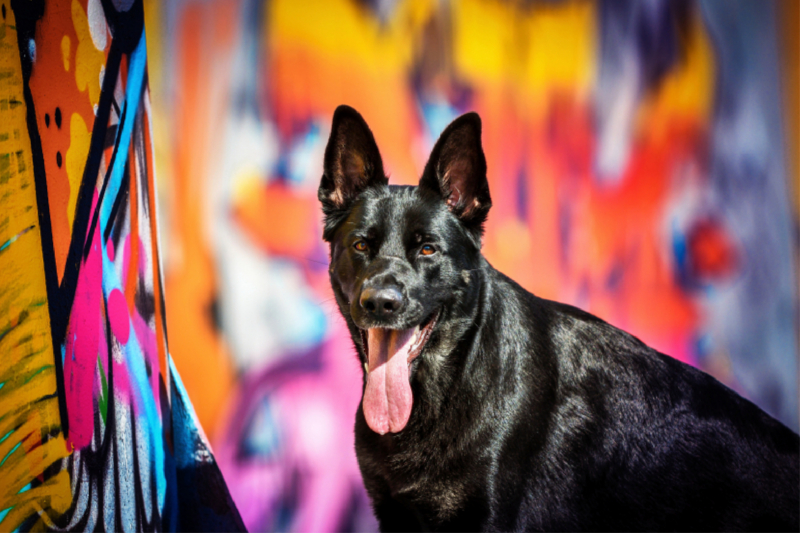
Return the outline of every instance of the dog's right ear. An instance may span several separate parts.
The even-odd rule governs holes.
[[[434,146],[419,183],[419,187],[433,192],[441,197],[450,209],[470,231],[475,243],[479,247],[485,221],[492,204],[487,177],[487,166],[481,143],[481,119],[476,113],[472,112],[463,115],[454,120],[442,133]]]
[[[379,186],[388,184],[388,179],[385,175],[380,154],[372,133],[361,115],[355,109],[342,104],[334,112],[331,132],[325,152],[324,161],[324,171],[318,191],[318,197],[322,205],[325,216],[325,228],[322,237],[327,241],[331,240],[333,230],[347,213],[353,201],[368,187]]]

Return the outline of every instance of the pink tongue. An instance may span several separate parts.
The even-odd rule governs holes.
[[[374,328],[368,330],[369,370],[362,403],[362,407],[367,423],[372,430],[382,435],[388,432],[396,433],[402,430],[408,422],[412,408],[413,398],[410,385],[407,358],[412,345],[415,329],[393,330]]]

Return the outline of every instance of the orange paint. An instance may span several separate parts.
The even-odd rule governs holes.
[[[301,257],[316,245],[321,237],[319,211],[307,201],[306,195],[299,195],[283,184],[278,182],[265,187],[259,187],[242,195],[241,200],[236,203],[235,217],[238,222],[256,241],[260,247],[274,254]]]
[[[381,151],[385,167],[390,173],[394,184],[416,184],[423,166],[413,159],[409,148],[414,145],[415,134],[419,126],[414,119],[416,112],[403,72],[384,72],[353,63],[347,58],[332,58],[301,45],[274,44],[272,51],[274,55],[270,62],[268,77],[271,81],[271,106],[279,133],[286,140],[296,133],[294,126],[313,117],[328,117],[339,104],[345,103],[358,109],[370,125]],[[401,121],[397,117],[407,117]]]
[[[225,69],[231,64],[203,60],[205,53],[220,58],[231,51],[236,42],[235,30],[239,6],[237,1],[217,5],[213,12],[197,4],[188,5],[176,30],[178,38],[184,44],[181,48],[180,67],[175,75],[183,90],[174,111],[182,141],[176,145],[174,195],[182,200],[173,211],[174,223],[169,240],[175,251],[175,259],[165,273],[165,294],[171,303],[167,309],[170,350],[183,382],[190,393],[197,415],[208,435],[212,435],[224,402],[233,384],[234,376],[232,362],[222,338],[213,323],[210,310],[217,293],[214,265],[205,230],[207,216],[203,194],[207,183],[208,169],[212,167],[212,149],[219,141],[214,119],[218,119],[220,97],[224,98],[228,77],[227,72],[211,71],[212,64]]]
[[[130,250],[130,258],[128,262],[127,275],[125,282],[125,291],[130,316],[134,316],[135,299],[137,291],[137,285],[139,274],[139,256],[140,252],[139,235],[138,176],[136,165],[136,156],[134,144],[131,143],[128,156],[129,174],[129,222],[130,226],[128,238]]]
[[[152,271],[159,274],[153,279],[154,300],[155,308],[154,317],[160,372],[164,379],[167,398],[171,398],[170,373],[168,369],[166,343],[166,336],[163,325],[165,319],[162,304],[161,256],[158,235],[158,229],[156,199],[155,168],[153,160],[153,150],[147,150],[145,160],[145,171],[148,195],[147,199],[150,216],[151,264]],[[143,117],[143,129],[145,146],[153,146],[151,135],[151,124],[149,112],[144,112]],[[165,423],[165,427],[168,432],[169,425]]]
[[[36,106],[36,116],[38,131],[41,139],[45,170],[47,179],[48,198],[55,256],[59,281],[63,275],[65,263],[71,239],[71,228],[69,224],[68,210],[71,191],[65,163],[67,151],[70,145],[70,118],[73,113],[80,113],[91,134],[95,117],[87,92],[81,92],[77,86],[75,76],[76,63],[75,56],[78,37],[71,15],[71,0],[45,1],[43,16],[38,23],[38,28],[47,28],[47,31],[36,31],[36,59],[33,64],[29,86]],[[69,70],[65,70],[64,55],[62,51],[62,41],[65,36],[69,38]],[[60,129],[56,123],[56,109],[60,110],[61,122]],[[82,0],[82,7],[86,12],[86,0]],[[58,165],[58,153],[61,157],[61,166]],[[49,126],[45,117],[49,115]]]

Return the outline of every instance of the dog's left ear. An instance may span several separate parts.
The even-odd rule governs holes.
[[[318,190],[318,198],[321,202],[325,219],[323,238],[330,242],[334,230],[345,216],[355,200],[366,188],[384,186],[389,183],[383,169],[382,159],[372,133],[362,116],[354,109],[345,105],[340,105],[334,112],[330,137],[324,154],[324,171]]]
[[[419,184],[420,188],[426,188],[442,196],[449,208],[462,222],[466,226],[480,236],[483,231],[483,225],[491,205],[491,200],[486,173],[487,167],[481,143],[481,121],[478,115],[473,112],[461,116],[452,122],[440,136],[432,151]]]

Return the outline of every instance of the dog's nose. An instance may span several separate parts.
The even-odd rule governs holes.
[[[403,305],[403,295],[397,288],[391,287],[385,288],[366,288],[361,292],[360,302],[361,306],[369,313],[381,318],[386,318],[399,311]]]

